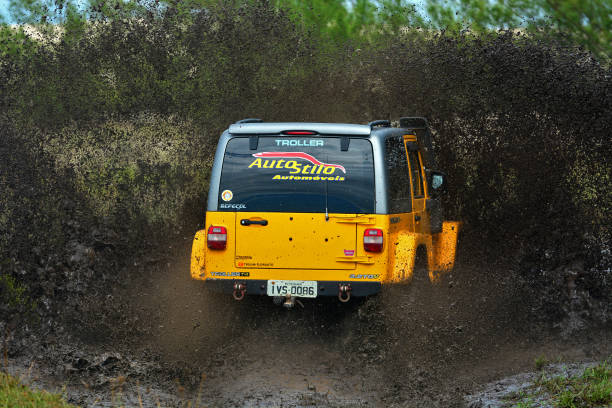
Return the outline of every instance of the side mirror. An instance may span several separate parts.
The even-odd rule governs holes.
[[[437,191],[442,190],[444,186],[445,188],[446,182],[446,176],[444,173],[437,171],[431,171],[431,186],[432,190],[436,190]]]

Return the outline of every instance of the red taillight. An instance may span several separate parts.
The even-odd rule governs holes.
[[[365,251],[370,252],[382,252],[383,248],[383,231],[380,229],[366,229],[364,232],[363,242]]]
[[[289,135],[315,135],[318,133],[311,131],[285,131],[284,134]]]
[[[208,230],[207,235],[207,242],[208,248],[213,249],[217,249],[217,250],[226,248],[227,238],[227,231],[225,227],[219,226],[213,226],[211,225]]]

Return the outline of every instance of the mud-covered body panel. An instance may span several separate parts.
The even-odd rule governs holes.
[[[386,229],[387,217],[373,214],[369,215],[349,216],[345,214],[329,214],[329,221],[325,221],[325,214],[288,214],[282,213],[262,214],[258,216],[270,219],[268,226],[280,221],[285,232],[280,239],[286,238],[285,247],[278,247],[256,235],[252,236],[242,236],[251,255],[237,254],[236,249],[236,237],[241,236],[236,232],[242,227],[238,219],[244,217],[245,213],[215,212],[207,212],[206,225],[226,226],[228,238],[226,249],[220,251],[201,248],[206,254],[195,259],[205,259],[204,274],[194,279],[204,280],[208,278],[223,279],[239,278],[248,280],[267,279],[333,281],[385,281],[388,260],[384,248],[382,253],[368,253],[363,249],[363,245],[357,245],[357,237],[362,236],[366,228],[377,228]],[[351,246],[346,250],[354,253],[344,252],[345,248],[334,243],[338,239],[345,240],[350,238]],[[293,236],[295,231],[302,231],[303,240],[289,241],[288,237]],[[266,229],[258,225],[247,228]],[[347,230],[350,237],[341,237]],[[277,259],[281,261],[282,265],[273,264]],[[264,258],[258,258],[258,253],[262,253]],[[313,238],[306,239],[311,233]]]
[[[192,278],[200,280],[271,280],[275,279],[349,282],[378,282],[382,284],[407,282],[411,282],[418,247],[425,247],[430,280],[436,281],[441,274],[453,269],[460,222],[445,222],[441,234],[423,234],[410,232],[413,220],[405,214],[384,215],[361,215],[363,224],[355,224],[355,236],[362,236],[365,228],[376,227],[388,232],[384,237],[384,245],[383,252],[376,254],[365,253],[363,246],[357,245],[353,256],[338,256],[334,258],[337,266],[329,269],[317,268],[274,268],[263,265],[247,265],[243,256],[235,253],[235,239],[229,239],[226,249],[222,251],[207,250],[205,245],[194,244],[192,255]],[[207,225],[226,225],[229,237],[236,235],[236,213],[213,212],[207,214]],[[320,251],[321,243],[314,240],[291,254],[295,261],[294,265],[305,266],[313,257],[312,251],[326,256],[324,251]],[[273,246],[267,248],[264,242],[253,246],[270,253],[276,253]],[[198,233],[195,241],[205,241],[205,230]],[[290,217],[290,214],[275,214],[280,217]],[[331,219],[339,215],[329,215]],[[355,219],[346,217],[348,221]]]

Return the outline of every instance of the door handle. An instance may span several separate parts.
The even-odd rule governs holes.
[[[415,221],[417,221],[417,222],[421,220],[421,216],[419,215],[415,215]]]
[[[267,220],[256,220],[242,219],[240,222],[241,225],[245,226],[254,225],[252,224],[265,226],[269,223],[268,222]]]

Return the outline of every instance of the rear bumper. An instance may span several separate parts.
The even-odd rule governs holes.
[[[360,297],[372,295],[381,291],[381,282],[366,282],[344,281],[317,281],[317,296],[338,296],[340,285],[351,285],[351,297]],[[205,280],[207,287],[216,292],[231,294],[234,290],[235,283],[241,283],[246,285],[246,294],[251,295],[267,295],[267,280],[251,280],[229,279],[214,279],[210,278]]]

